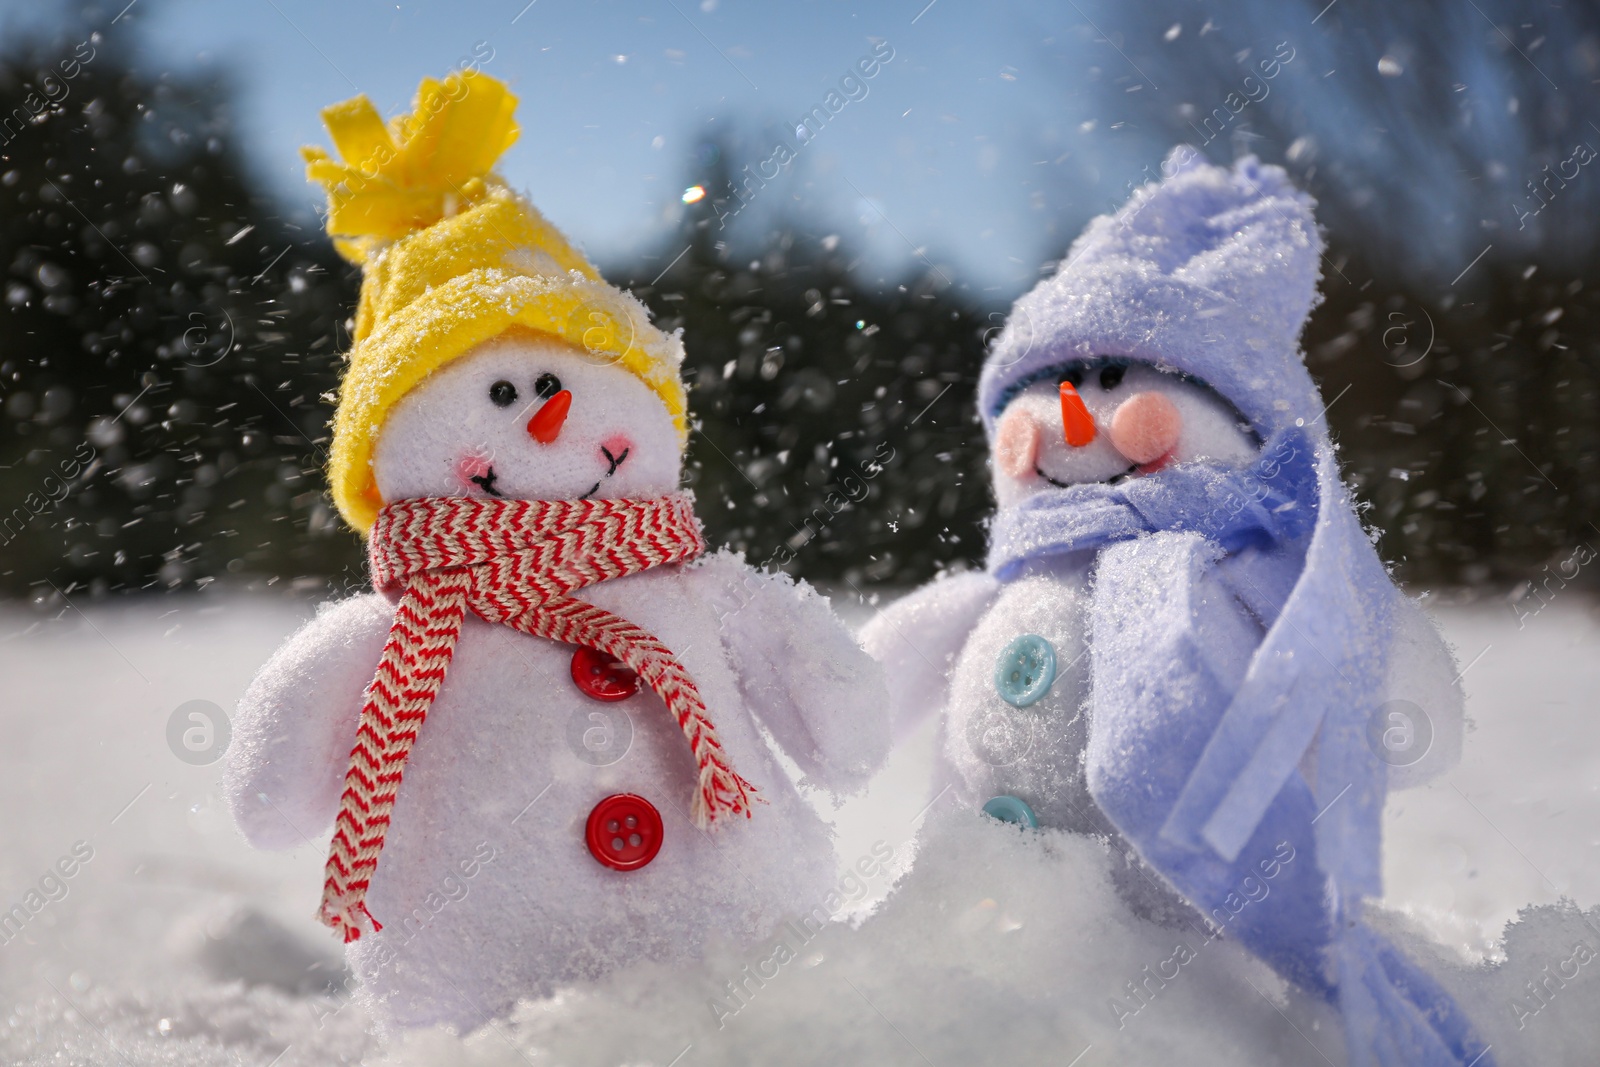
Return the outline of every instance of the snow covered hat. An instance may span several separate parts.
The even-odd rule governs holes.
[[[1162,165],[1163,181],[1143,186],[1116,215],[1096,217],[1072,247],[1059,271],[1019,299],[986,362],[979,383],[979,410],[988,433],[1011,398],[1032,383],[1055,375],[1063,365],[1098,356],[1126,357],[1197,378],[1231,401],[1264,437],[1299,418],[1310,421],[1322,410],[1317,391],[1301,360],[1297,339],[1306,316],[1320,299],[1316,291],[1322,242],[1312,215],[1313,199],[1295,189],[1283,169],[1246,156],[1231,169],[1207,164],[1195,149],[1180,145]]]
[[[341,253],[364,271],[352,348],[336,411],[329,477],[335,503],[349,524],[365,534],[384,503],[376,490],[371,463],[375,444],[389,410],[430,373],[485,341],[522,327],[567,341],[599,361],[618,364],[644,381],[659,396],[685,439],[686,396],[678,372],[683,358],[682,341],[651,326],[645,309],[635,298],[607,284],[585,257],[525,199],[512,191],[489,169],[520,133],[513,117],[516,99],[501,82],[479,72],[465,71],[421,82],[412,113],[384,122],[365,95],[324,109],[323,118],[341,160],[314,146],[303,149],[309,179],[324,185],[330,195],[327,228]]]

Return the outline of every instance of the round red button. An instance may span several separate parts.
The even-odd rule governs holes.
[[[602,865],[621,871],[633,871],[648,865],[660,851],[663,835],[663,824],[657,809],[645,798],[632,794],[614,794],[600,801],[590,813],[586,826],[586,843],[593,857]]]
[[[615,657],[593,648],[579,646],[574,653],[571,664],[571,674],[575,683],[584,694],[599,701],[610,702],[624,700],[638,692],[640,687],[639,676]]]

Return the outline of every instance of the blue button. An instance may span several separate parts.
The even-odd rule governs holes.
[[[1056,662],[1053,648],[1047,640],[1035,634],[1024,634],[1011,642],[1002,653],[996,667],[995,684],[1001,698],[1018,708],[1029,706],[1044,696],[1055,680]]]
[[[1038,828],[1038,822],[1034,813],[1024,801],[1012,796],[1001,795],[991,799],[984,804],[982,809],[984,813],[1000,821],[1028,828]]]

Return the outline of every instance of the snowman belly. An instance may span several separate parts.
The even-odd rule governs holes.
[[[695,763],[680,728],[648,687],[622,701],[604,702],[585,694],[572,679],[573,648],[468,616],[452,662],[408,763],[367,903],[384,930],[351,945],[351,966],[375,996],[388,998],[380,1014],[408,1026],[443,1021],[476,1024],[521,996],[545,994],[561,983],[593,979],[628,961],[695,955],[708,935],[751,937],[822,900],[833,881],[833,854],[826,829],[785,778],[743,708],[711,614],[665,571],[606,583],[587,598],[653,632],[676,653],[695,680],[735,769],[761,790],[751,818],[727,816],[709,833],[693,827],[688,813],[695,782]],[[618,794],[643,796],[660,815],[662,847],[645,866],[625,872],[601,864],[587,847],[586,822],[598,803]]]
[[[952,671],[944,753],[958,774],[969,801],[976,807],[997,796],[1015,797],[1030,806],[1042,826],[1105,834],[1111,829],[1086,791],[1082,756],[1088,739],[1090,664],[1087,642],[1090,564],[1085,562],[1009,582],[972,631]],[[1041,659],[1053,659],[1053,668],[1041,673]]]
[[[1103,836],[1124,861],[1113,866],[1111,878],[1120,896],[1136,916],[1174,928],[1193,927],[1199,918],[1190,905],[1145,864],[1095,803],[1086,786],[1084,756],[1090,725],[1091,666],[1087,640],[1092,559],[1056,561],[1046,573],[1036,573],[1008,583],[972,631],[952,671],[944,737],[944,754],[968,803],[976,809],[994,797],[1014,797],[1030,807],[1040,826]],[[1020,661],[1006,653],[1029,636],[1049,644],[1055,663],[1054,677],[1046,687],[1025,668],[1019,678],[998,670],[1003,660],[1011,668]],[[1038,698],[1019,707],[1001,693],[1008,684],[1012,696],[1028,700],[1035,688],[1044,687]]]

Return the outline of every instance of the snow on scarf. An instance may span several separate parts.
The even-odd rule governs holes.
[[[1216,542],[1229,553],[1251,544],[1274,544],[1298,537],[1309,528],[1310,515],[1297,504],[1314,482],[1314,472],[1307,460],[1310,450],[1302,431],[1283,431],[1263,448],[1263,458],[1249,471],[1205,463],[1182,464],[1162,471],[1159,477],[1140,477],[1115,483],[1087,483],[1040,493],[995,516],[987,568],[1003,581],[1017,577],[1029,560],[1085,549],[1098,549],[1114,542],[1165,530],[1189,530]]]
[[[1325,871],[1338,870],[1355,879],[1376,855],[1385,781],[1361,734],[1382,678],[1386,607],[1394,589],[1344,501],[1329,446],[1292,427],[1271,437],[1249,470],[1194,462],[1114,485],[1094,482],[1042,493],[996,517],[988,567],[1001,581],[1017,578],[1033,562],[1066,552],[1097,551],[1091,610],[1092,722],[1085,764],[1091,795],[1123,836],[1212,922],[1303,987],[1337,1002],[1354,1034],[1352,1062],[1397,1065],[1493,1064],[1462,1014],[1441,987],[1359,919],[1359,896],[1328,898]],[[1240,634],[1209,625],[1201,582],[1209,573],[1265,609],[1265,635],[1254,649],[1222,648]],[[1322,788],[1314,789],[1298,769],[1320,728]],[[1231,686],[1220,663],[1243,657],[1249,664],[1242,683]],[[1267,594],[1286,565],[1295,572],[1286,598]]]
[[[446,675],[467,610],[531,635],[594,648],[620,659],[660,696],[686,736],[699,771],[690,814],[701,827],[722,813],[750,813],[749,785],[728,764],[694,683],[671,652],[652,635],[612,613],[569,595],[590,584],[697,557],[705,546],[687,493],[645,500],[525,501],[449,497],[403,500],[383,508],[371,532],[369,547],[374,586],[381,592],[402,593],[385,649],[363,707],[326,867],[320,919],[350,942],[360,937],[362,920],[382,928],[366,909],[365,896],[383,846],[407,758]]]

